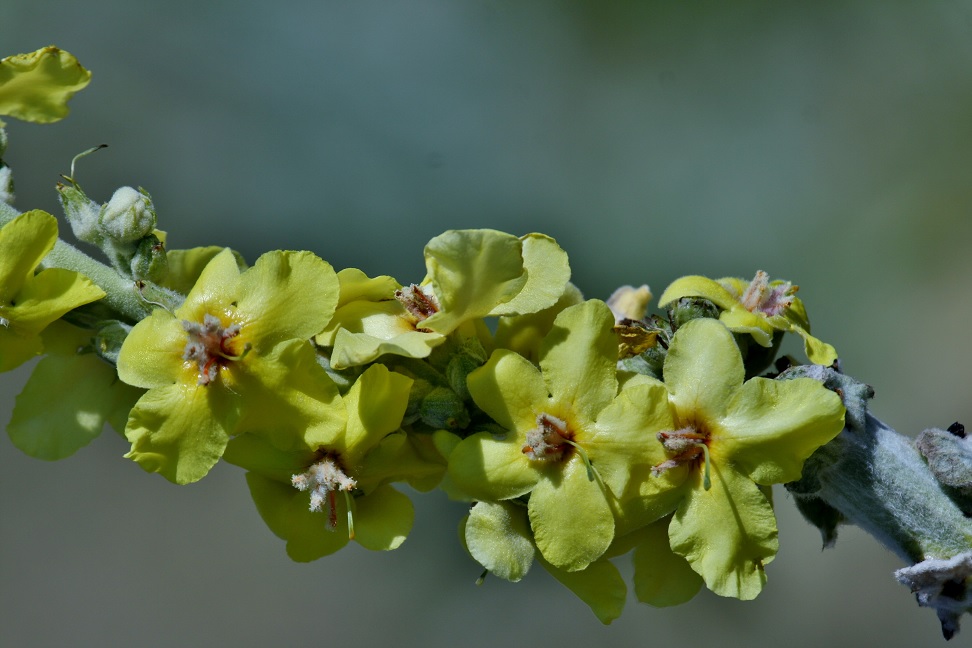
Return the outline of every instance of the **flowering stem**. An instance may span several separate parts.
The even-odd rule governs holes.
[[[855,425],[851,416],[843,432],[829,444],[821,448],[806,462],[801,481],[787,485],[804,515],[821,530],[827,545],[835,543],[837,523],[849,522],[859,526],[912,566],[896,571],[896,577],[916,594],[920,605],[936,608],[944,636],[949,639],[958,631],[958,617],[972,609],[972,597],[967,586],[972,577],[972,521],[939,482],[914,444],[868,413],[863,426]]]
[[[160,301],[159,296],[171,302],[168,291],[148,285],[140,292],[133,281],[122,276],[115,269],[92,258],[77,248],[59,238],[56,242],[53,249],[43,260],[43,266],[62,268],[77,272],[88,278],[102,289],[106,294],[104,301],[107,305],[124,317],[136,322],[146,317],[152,312],[153,302],[146,295],[150,287],[163,294],[154,296],[156,301]],[[5,203],[0,202],[0,226],[5,225],[19,215],[18,211]]]

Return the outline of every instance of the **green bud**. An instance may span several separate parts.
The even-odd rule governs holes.
[[[124,341],[132,327],[116,320],[112,320],[103,323],[98,329],[93,338],[93,348],[96,354],[102,358],[113,364],[117,364],[118,355]]]
[[[470,373],[484,364],[486,360],[486,354],[478,340],[472,340],[464,344],[461,350],[451,356],[446,367],[446,377],[451,388],[463,402],[471,400],[467,385],[467,378]]]
[[[13,177],[11,168],[4,164],[0,159],[0,203],[13,204],[15,197]]]
[[[100,211],[100,205],[89,199],[80,187],[74,184],[66,185],[60,183],[56,186],[65,216],[70,225],[75,236],[78,240],[99,245],[104,238],[98,226]]]
[[[443,387],[436,387],[427,392],[419,404],[418,415],[422,422],[433,428],[452,430],[466,428],[470,422],[470,417],[461,398],[451,389]]]
[[[111,199],[101,207],[99,217],[99,225],[105,236],[116,242],[134,242],[152,233],[155,228],[157,220],[153,203],[149,194],[142,189],[136,190],[128,186],[117,189]]]
[[[164,278],[168,270],[167,257],[163,244],[153,233],[140,240],[131,261],[131,267],[132,277],[137,281],[144,281],[159,282]]]
[[[669,307],[669,317],[673,331],[679,328],[689,321],[700,318],[718,318],[720,313],[719,308],[714,304],[708,300],[696,297],[682,297]]]

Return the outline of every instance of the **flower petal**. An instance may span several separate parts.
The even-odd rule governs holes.
[[[562,296],[554,305],[535,313],[500,317],[496,329],[494,341],[496,348],[508,349],[518,353],[534,363],[539,363],[539,352],[543,340],[549,332],[557,315],[566,308],[584,302],[583,296],[578,288],[569,282]]]
[[[407,480],[410,486],[425,493],[438,485],[446,469],[446,462],[442,455],[434,448],[431,434],[406,434],[403,430],[386,435],[375,447],[371,449],[356,467],[353,476],[357,482],[357,488],[368,494],[379,486],[388,482]]]
[[[382,486],[371,493],[354,499],[354,513],[355,541],[364,547],[374,551],[384,551],[396,549],[404,542],[413,525],[414,517],[414,508],[408,497],[390,486]]]
[[[246,476],[251,495],[263,520],[274,534],[287,541],[287,552],[291,559],[298,562],[308,562],[333,553],[345,546],[349,540],[344,498],[339,496],[336,500],[339,510],[336,516],[337,527],[333,530],[328,527],[328,517],[325,513],[310,511],[309,506],[309,494],[298,491],[291,486],[250,472]]]
[[[423,321],[422,327],[447,335],[465,321],[485,317],[498,306],[512,300],[524,287],[527,282],[520,238],[493,230],[451,230],[432,239],[424,249],[429,280],[441,307],[440,311]]]
[[[627,597],[627,587],[618,569],[606,559],[597,560],[581,571],[566,571],[555,567],[540,556],[536,556],[539,563],[558,581],[569,589],[590,607],[592,611],[603,624],[609,624],[621,615]]]
[[[570,271],[567,255],[553,239],[544,235],[534,233],[521,237],[523,265],[527,280],[520,292],[512,299],[499,305],[490,311],[489,316],[526,314],[534,313],[549,307],[557,302],[563,294],[570,277]]]
[[[738,333],[749,333],[757,343],[764,347],[772,346],[774,334],[776,330],[764,315],[753,313],[741,307],[722,312],[719,319],[729,330]]]
[[[14,369],[37,355],[43,353],[44,349],[41,338],[36,335],[20,335],[9,328],[0,326],[0,373]]]
[[[309,339],[323,330],[333,316],[339,296],[339,285],[336,273],[329,264],[310,252],[273,251],[262,255],[251,268],[247,269],[240,277],[240,296],[238,307],[241,327],[247,331],[257,350],[271,347],[282,341],[292,339]]]
[[[807,378],[779,381],[762,378],[752,378],[733,397],[727,416],[718,423],[718,433],[714,429],[711,447],[713,461],[731,462],[740,470],[759,484],[771,484],[799,480],[805,460],[819,447],[834,438],[844,427],[844,409],[840,397],[815,380]]]
[[[638,540],[633,555],[635,592],[639,601],[658,607],[665,607],[679,605],[692,599],[703,585],[703,580],[682,556],[674,553],[670,547],[668,528],[670,519],[665,519],[645,527],[636,533]]]
[[[523,436],[529,430],[536,426],[536,418],[548,400],[548,393],[540,371],[522,356],[506,350],[495,350],[486,364],[470,373],[467,378],[467,386],[476,404],[504,429],[519,431]]]
[[[711,488],[707,491],[702,488],[699,470],[691,477],[694,483],[669,525],[669,537],[672,550],[685,557],[695,571],[702,576],[710,590],[719,595],[748,600],[756,597],[766,582],[765,565],[772,561],[778,550],[777,527],[771,503],[755,483],[730,467],[713,462],[711,468]]]
[[[793,325],[791,329],[802,337],[804,341],[805,354],[812,363],[821,365],[830,366],[837,360],[838,354],[835,348],[831,345],[820,340],[812,335],[806,330],[798,326]]]
[[[91,73],[79,64],[76,58],[64,50],[49,46],[31,53],[12,56],[0,60],[0,113],[30,122],[41,123],[55,122],[67,116],[69,112],[66,102],[78,91],[84,88],[90,81]]]
[[[715,421],[723,416],[733,394],[743,383],[745,371],[740,353],[728,329],[718,321],[710,319],[695,319],[680,327],[674,337],[664,364],[664,378],[679,416],[693,419],[680,421],[682,425]]]
[[[283,450],[261,435],[247,433],[233,437],[228,443],[222,457],[227,462],[249,471],[285,484],[292,489],[291,482],[293,476],[305,471],[316,459],[316,453],[308,448],[298,445],[294,449]],[[295,430],[293,436],[300,437]]]
[[[386,275],[370,278],[361,270],[354,268],[346,268],[337,273],[339,284],[339,295],[338,308],[342,307],[356,300],[373,301],[394,300],[394,293],[402,286],[393,278]]]
[[[657,432],[674,430],[674,424],[668,398],[668,391],[662,383],[646,377],[646,381],[624,388],[609,406],[600,413],[589,437],[585,434],[579,441],[588,452],[591,460],[606,485],[618,496],[623,493],[632,471],[637,465],[648,469],[667,460],[663,447],[656,437]]]
[[[537,547],[548,562],[561,569],[572,571],[583,569],[603,554],[610,545],[614,537],[615,525],[610,506],[598,480],[590,480],[584,463],[576,453],[564,465],[551,468],[545,472],[531,493],[528,509]]]
[[[331,356],[331,365],[338,369],[369,363],[385,353],[415,358],[427,357],[433,348],[445,341],[445,335],[423,330],[418,330],[400,303],[394,299],[381,301],[354,301],[338,309],[327,328],[316,337],[316,342],[323,346],[334,346]]]
[[[39,209],[20,214],[0,229],[0,304],[7,304],[13,299],[41,261],[53,247],[58,235],[57,220],[51,215]]]
[[[158,472],[171,481],[180,484],[192,483],[205,476],[222,455],[238,416],[236,396],[223,390],[196,386],[185,388],[179,384],[152,389],[140,398],[130,414],[125,433],[133,448],[125,456],[136,461],[148,472]]]
[[[540,365],[547,388],[557,402],[568,405],[576,417],[592,421],[616,396],[618,389],[616,373],[618,346],[617,338],[613,331],[614,318],[606,304],[597,300],[590,300],[581,304],[567,308],[558,315],[541,348]]]
[[[176,318],[201,323],[207,313],[218,317],[233,309],[232,305],[237,302],[239,295],[240,271],[232,249],[225,248],[211,259],[204,268],[183,303],[175,312]]]
[[[304,431],[304,444],[312,448],[329,443],[344,431],[347,415],[336,386],[316,360],[316,354],[311,344],[305,340],[293,339],[277,345],[264,355],[252,353],[221,371],[231,373],[226,381],[231,389],[247,397],[242,401],[243,417],[239,427],[233,433],[253,432],[267,437],[283,449],[294,449],[299,442],[299,436],[294,434],[294,430]]]
[[[448,473],[454,485],[471,499],[491,501],[498,501],[520,496],[532,491],[540,477],[540,473],[522,451],[523,437],[511,431],[505,439],[499,440],[488,432],[480,432],[469,437],[458,444],[449,457]]]
[[[48,355],[38,363],[23,390],[17,397],[12,417],[7,430],[14,445],[30,456],[46,460],[58,460],[69,456],[89,443],[100,434],[106,422],[116,411],[123,410],[127,419],[128,412],[140,397],[142,392],[119,382],[111,366],[92,354],[82,355]]]
[[[340,455],[346,466],[357,466],[368,452],[378,444],[381,439],[399,428],[407,408],[412,379],[388,370],[384,365],[374,364],[359,377],[344,398],[348,416],[345,433],[331,444],[330,448]]]
[[[105,293],[87,278],[73,271],[57,268],[49,268],[28,279],[15,297],[16,304],[4,309],[6,315],[16,329],[27,332],[38,333],[49,324],[68,312],[79,306],[96,301],[104,297]]]
[[[505,580],[517,582],[526,575],[533,561],[535,550],[526,510],[522,505],[508,502],[493,503],[479,502],[472,507],[464,527],[464,538],[467,549],[472,557],[491,573]]]
[[[664,307],[682,297],[699,297],[709,300],[721,309],[728,310],[740,306],[739,300],[715,280],[702,276],[686,276],[675,280],[667,287],[658,300],[659,307]]]
[[[183,294],[189,293],[201,275],[202,271],[215,256],[223,252],[225,248],[218,246],[209,246],[189,249],[166,250],[167,272],[161,285]],[[235,255],[238,268],[242,269],[246,267],[241,256]]]
[[[130,385],[143,388],[149,388],[166,386],[181,382],[192,384],[196,382],[198,372],[193,365],[188,365],[183,358],[184,349],[188,339],[180,321],[163,309],[155,309],[151,315],[138,323],[127,336],[119,354],[117,368],[119,378]]]

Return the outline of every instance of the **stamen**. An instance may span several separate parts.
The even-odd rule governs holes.
[[[560,460],[566,450],[565,446],[574,444],[569,444],[567,425],[565,421],[546,413],[541,413],[537,415],[537,427],[529,431],[526,436],[526,444],[522,449],[523,453],[529,455],[530,459],[541,461],[553,461]]]
[[[202,324],[183,320],[182,324],[189,337],[184,349],[183,358],[188,361],[195,361],[199,371],[198,385],[207,385],[216,379],[220,368],[225,362],[242,360],[250,350],[250,343],[245,344],[241,353],[236,353],[232,345],[232,340],[240,334],[241,328],[238,323],[224,328],[220,319],[210,314],[205,314]]]
[[[769,284],[769,275],[760,269],[740,299],[743,306],[751,312],[764,314],[770,316],[775,316],[780,314],[791,306],[793,302],[793,295],[799,288],[786,281],[772,288]]]
[[[416,284],[412,284],[399,289],[395,294],[396,298],[411,315],[415,318],[416,322],[420,322],[426,319],[440,310],[438,302],[435,296],[430,289],[422,287]]]
[[[326,511],[328,518],[328,529],[333,530],[337,528],[337,502],[336,497],[337,491],[344,491],[348,512],[349,539],[354,539],[354,533],[352,511],[352,504],[350,492],[356,487],[356,481],[344,472],[335,458],[326,457],[320,461],[310,466],[307,471],[292,476],[292,485],[300,491],[310,491],[310,510],[316,512]]]
[[[710,471],[710,458],[708,444],[709,433],[702,431],[698,431],[693,427],[689,426],[678,430],[658,432],[657,437],[667,451],[675,455],[667,460],[652,467],[651,471],[653,476],[658,476],[669,470],[694,461],[703,455],[703,486],[705,490],[709,490],[711,486]]]

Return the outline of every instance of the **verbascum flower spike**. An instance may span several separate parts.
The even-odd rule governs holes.
[[[786,281],[770,281],[766,272],[758,271],[751,282],[732,277],[715,280],[700,276],[687,276],[676,280],[666,288],[659,300],[659,305],[664,308],[682,297],[699,297],[710,301],[722,310],[719,318],[732,332],[750,334],[756,343],[764,347],[772,347],[774,335],[778,332],[793,332],[803,338],[806,356],[815,364],[830,365],[837,360],[837,352],[833,347],[810,335],[810,324],[802,301],[794,295],[799,288]]]
[[[327,404],[337,397],[337,389],[317,362],[309,338],[325,326],[333,314],[337,298],[337,278],[330,265],[308,252],[270,252],[260,257],[254,266],[241,273],[231,250],[224,250],[211,259],[181,306],[172,313],[160,308],[133,327],[118,356],[118,376],[130,385],[149,390],[133,408],[125,431],[133,449],[127,454],[149,472],[158,472],[175,483],[188,483],[202,478],[220,457],[230,436],[252,429],[275,430],[284,423],[301,424],[327,418]]]

